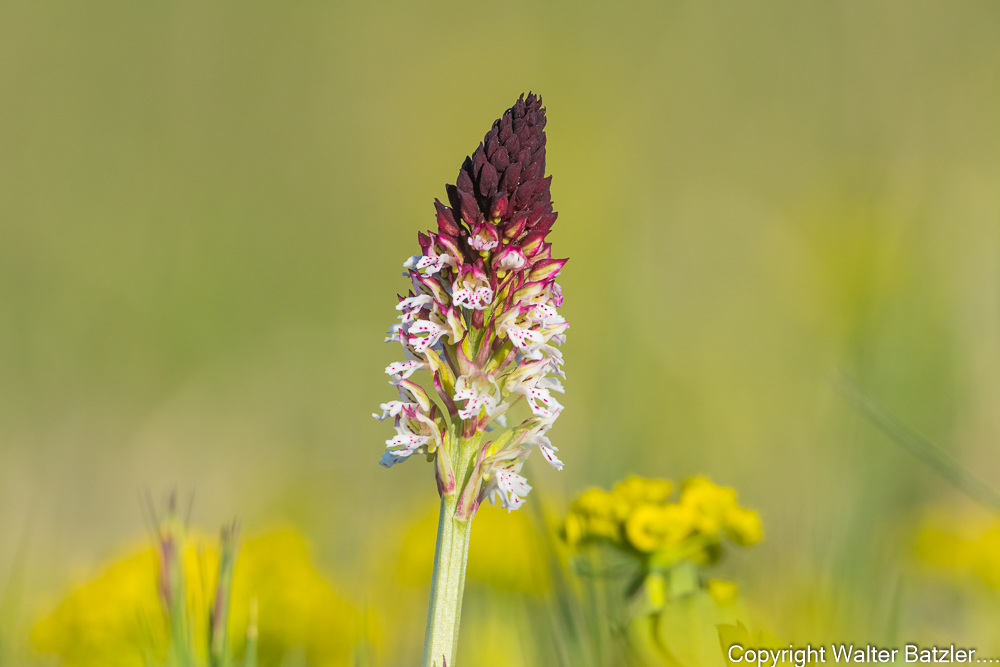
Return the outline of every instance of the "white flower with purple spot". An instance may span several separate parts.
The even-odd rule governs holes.
[[[415,371],[429,368],[429,363],[418,360],[410,360],[391,363],[385,370],[386,374],[403,379],[407,379],[412,376]]]
[[[506,470],[497,470],[494,475],[495,485],[489,492],[490,502],[494,505],[495,498],[499,497],[503,506],[509,512],[519,508],[525,502],[525,498],[532,488],[524,477],[515,472]]]

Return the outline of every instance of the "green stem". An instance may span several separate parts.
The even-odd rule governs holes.
[[[463,490],[469,482],[480,439],[476,437],[469,439],[459,439],[452,460],[455,465],[454,472],[458,483],[456,491],[442,496],[438,529],[422,667],[455,667],[467,560],[473,519],[463,520],[455,517]]]
[[[456,659],[467,556],[471,533],[472,520],[462,522],[454,517],[459,498],[457,494],[442,496],[425,642],[423,667],[454,667]]]

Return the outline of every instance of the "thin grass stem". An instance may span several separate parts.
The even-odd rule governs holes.
[[[899,446],[924,463],[957,488],[974,500],[995,510],[1000,510],[1000,494],[966,469],[948,453],[908,427],[889,412],[848,377],[840,375],[837,380],[836,385],[849,404],[856,409]]]

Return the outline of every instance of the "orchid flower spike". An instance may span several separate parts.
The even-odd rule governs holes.
[[[437,230],[417,235],[421,253],[403,262],[412,286],[408,294],[400,296],[396,309],[400,313],[386,340],[402,344],[405,359],[390,364],[385,371],[403,395],[405,381],[411,393],[424,372],[423,384],[436,394],[436,400],[400,400],[383,404],[378,419],[395,418],[396,436],[390,439],[381,465],[389,467],[420,453],[434,462],[441,495],[457,494],[461,499],[458,517],[470,519],[483,499],[498,499],[507,510],[520,508],[530,487],[519,472],[530,450],[537,444],[544,458],[559,470],[563,467],[545,433],[564,408],[551,394],[563,389],[558,380],[563,360],[558,348],[569,325],[558,312],[563,296],[556,280],[567,259],[553,259],[547,237],[557,216],[552,207],[549,177],[545,177],[545,111],[538,96],[523,97],[494,124],[472,156],[465,159],[454,185],[446,185],[448,205],[436,200]],[[503,415],[519,400],[529,407],[532,417],[507,429]],[[472,469],[473,475],[459,474],[455,467],[465,460]],[[493,440],[480,444],[488,429]]]

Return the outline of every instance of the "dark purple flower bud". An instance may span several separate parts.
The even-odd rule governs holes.
[[[455,221],[452,209],[444,206],[441,202],[435,199],[435,206],[437,213],[437,221],[440,233],[452,236],[457,236],[461,231]]]
[[[457,186],[448,184],[450,185],[446,185],[446,190],[448,197],[450,206],[455,216],[456,223],[461,214],[461,200],[459,196]]]
[[[536,179],[532,180],[523,180],[514,197],[514,205],[516,209],[523,209],[528,208],[535,198],[547,184],[541,179]]]
[[[509,156],[513,156],[515,158],[520,153],[521,149],[520,141],[516,135],[512,135],[509,139],[504,142],[504,147],[507,151]]]
[[[517,160],[516,160],[519,164],[522,171],[526,170],[530,162],[531,158],[531,147],[523,147],[517,154]]]
[[[524,181],[529,181],[535,178],[540,175],[540,164],[537,160],[534,162],[532,162],[524,172],[522,177]]]
[[[522,124],[521,128],[518,130],[517,135],[522,145],[531,146],[532,142],[533,127],[529,124]]]
[[[462,192],[473,193],[473,185],[472,180],[467,170],[464,167],[459,173],[456,181],[456,185],[460,193]]]
[[[488,135],[487,134],[486,147],[486,156],[491,159],[493,155],[499,147],[499,142],[497,138],[495,130]]]
[[[458,194],[461,203],[460,205],[462,217],[470,226],[475,224],[481,218],[481,214],[475,197],[471,192],[467,192],[459,189]]]
[[[480,171],[487,160],[482,142],[473,155],[472,160],[472,173],[475,178],[479,178]]]
[[[500,191],[512,194],[518,185],[520,174],[520,163],[511,163],[505,171],[499,188]]]
[[[532,231],[543,231],[547,232],[552,226],[556,219],[558,214],[554,212],[549,212],[541,215],[536,223],[532,227]]]
[[[502,147],[494,155],[491,161],[498,172],[502,172],[509,166],[509,155],[507,149]]]
[[[482,197],[487,198],[491,197],[497,191],[498,177],[497,171],[493,165],[489,162],[484,161],[479,182],[479,190]]]

